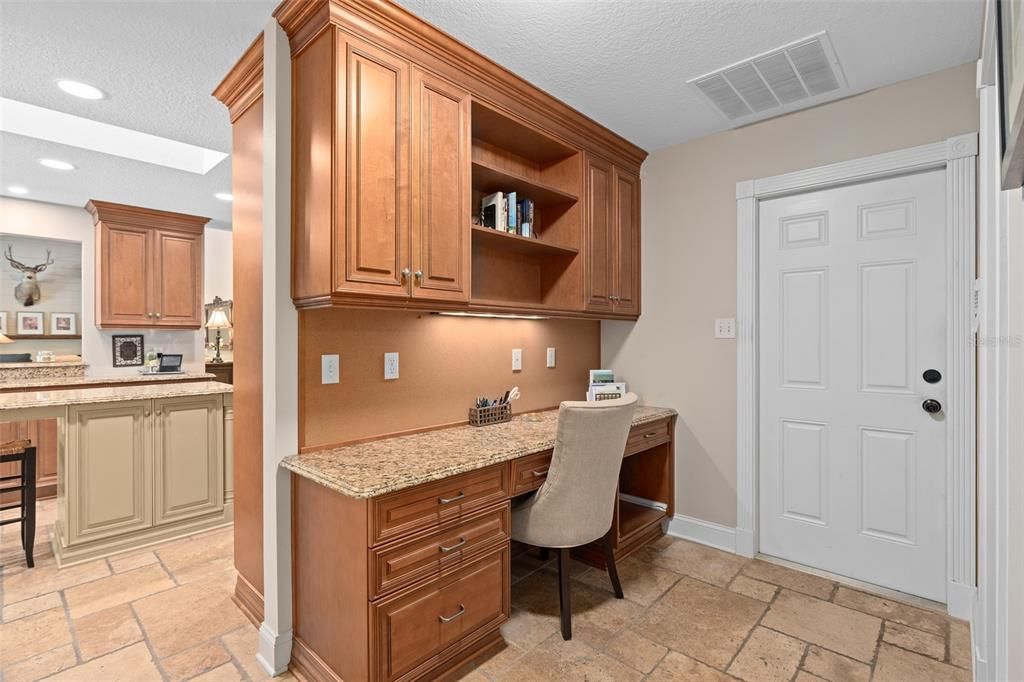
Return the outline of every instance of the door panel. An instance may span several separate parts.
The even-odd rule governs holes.
[[[343,118],[339,122],[345,135],[346,187],[343,210],[345,235],[337,242],[345,247],[335,272],[344,273],[344,280],[335,284],[338,291],[357,291],[396,296],[408,296],[409,280],[400,273],[408,264],[409,213],[408,64],[393,55],[341,34],[346,43],[343,52],[345,63],[338,68],[344,71],[348,86],[340,90],[346,94],[347,127]]]
[[[152,237],[151,230],[126,226],[105,226],[101,227],[100,284],[98,294],[100,298],[100,324],[105,326],[128,325],[149,325],[153,319],[149,313],[155,312],[151,308],[149,270],[151,266],[149,243]]]
[[[925,397],[945,401],[945,380],[930,386],[921,377],[926,368],[945,370],[945,178],[942,170],[762,201],[759,206],[760,278],[760,549],[766,554],[939,601],[946,599],[946,452],[944,419],[924,413],[921,404]]]
[[[203,396],[194,398],[161,399],[154,401],[156,450],[154,454],[155,480],[160,483],[154,491],[154,523],[158,524],[202,515],[223,509],[224,494],[222,412],[218,396]]]
[[[614,312],[624,314],[638,314],[640,307],[640,250],[639,177],[614,168],[614,184],[615,244],[614,252],[615,276],[614,296]]]
[[[156,315],[155,326],[200,326],[202,266],[201,262],[202,246],[202,236],[168,232],[158,230],[154,234],[156,245],[154,260],[152,290],[154,294],[153,308]]]
[[[587,310],[598,312],[611,310],[612,305],[613,267],[611,258],[613,249],[612,218],[611,214],[612,172],[610,164],[595,158],[588,158],[586,171],[587,191],[587,217],[585,235],[586,279]]]
[[[414,273],[412,296],[417,297],[453,300],[467,300],[469,295],[470,244],[469,234],[470,104],[469,94],[440,79],[415,69],[413,75],[413,174],[412,269]]]

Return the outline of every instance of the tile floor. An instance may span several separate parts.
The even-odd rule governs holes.
[[[513,617],[503,628],[504,648],[469,664],[452,676],[469,682],[556,680],[794,680],[798,682],[880,680],[971,680],[968,625],[939,613],[841,586],[829,580],[758,560],[749,560],[681,540],[664,538],[619,565],[627,599],[615,600],[604,572],[573,564],[574,640],[564,643],[559,634],[555,564],[522,554],[513,563]],[[256,631],[229,599],[233,586],[231,529],[213,531],[141,551],[57,570],[49,549],[50,523],[42,522],[37,534],[36,569],[25,570],[16,524],[0,529],[0,678],[7,682],[38,679],[98,681],[187,680],[266,680],[255,661]],[[53,519],[53,502],[40,503],[42,519]]]

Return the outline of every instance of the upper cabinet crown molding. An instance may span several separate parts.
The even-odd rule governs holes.
[[[228,108],[232,124],[263,94],[263,54],[264,36],[261,32],[249,47],[235,66],[215,89],[212,94]]]
[[[158,228],[202,235],[206,225],[211,219],[205,217],[107,202],[93,199],[88,201],[85,207],[93,217],[94,225],[101,222],[110,223],[124,223],[142,227]]]

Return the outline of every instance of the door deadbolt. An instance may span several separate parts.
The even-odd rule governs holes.
[[[924,381],[930,384],[934,384],[939,382],[942,378],[942,373],[935,369],[928,369],[923,373],[923,377]]]

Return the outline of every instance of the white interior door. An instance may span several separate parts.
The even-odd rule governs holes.
[[[946,456],[944,412],[926,413],[923,400],[945,400],[946,291],[945,236],[945,173],[938,170],[763,201],[759,202],[760,440],[760,552],[945,603],[946,597]],[[925,380],[925,370],[937,370],[943,377],[933,384]]]

